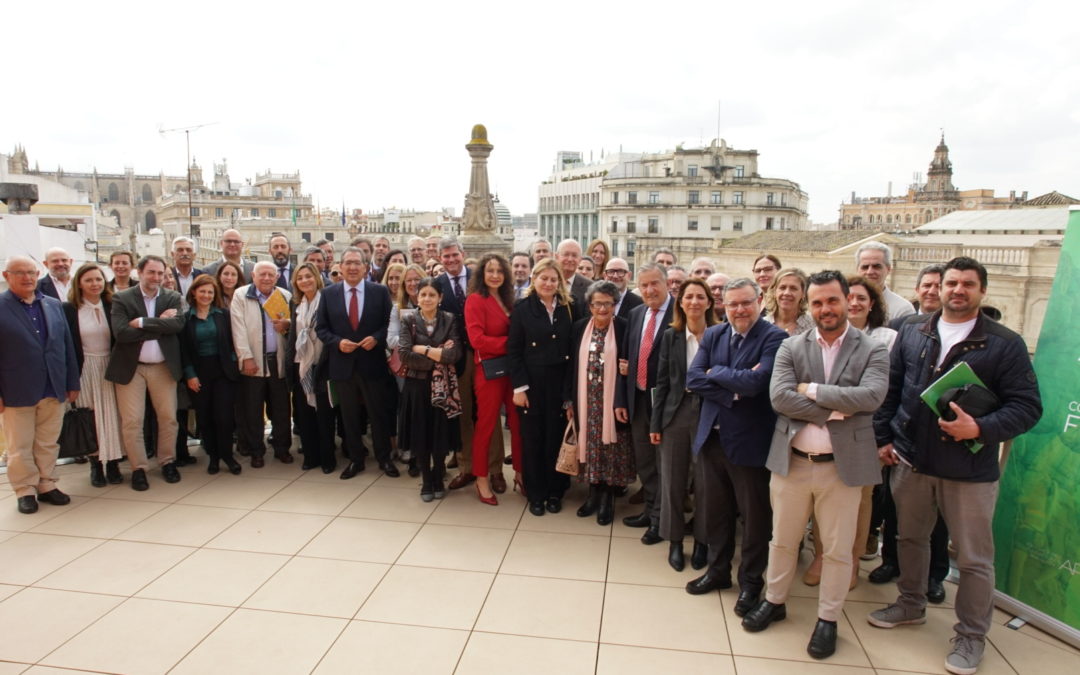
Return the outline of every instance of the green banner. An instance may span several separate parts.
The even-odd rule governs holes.
[[[1044,410],[1042,418],[1032,430],[1014,441],[1000,485],[994,523],[996,584],[998,590],[1032,608],[1075,629],[1080,629],[1080,211],[1071,211],[1033,365],[1038,376]]]

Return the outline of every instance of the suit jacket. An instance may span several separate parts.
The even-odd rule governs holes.
[[[631,420],[635,415],[636,381],[639,365],[638,361],[646,313],[650,309],[643,303],[632,310],[628,322],[626,344],[627,358],[629,363],[627,376],[620,376],[620,381],[616,388],[616,406],[627,408]],[[645,366],[647,370],[646,381],[646,391],[656,386],[656,375],[659,362],[662,335],[672,320],[675,301],[671,300],[668,304],[666,312],[658,319],[659,326]],[[651,406],[646,412],[651,416]]]
[[[37,405],[47,388],[63,401],[67,391],[79,391],[79,369],[70,332],[60,302],[54,298],[41,296],[41,304],[48,334],[44,348],[39,342],[20,299],[9,290],[0,294],[0,359],[0,398],[5,406],[24,407]]]
[[[278,268],[279,273],[274,285],[278,288],[292,292],[292,284],[293,276],[296,271],[296,266],[290,262],[285,268]],[[282,274],[282,270],[286,271],[288,275],[288,279]]]
[[[218,360],[223,374],[229,381],[237,381],[239,377],[239,370],[232,337],[231,319],[228,309],[220,309],[210,314],[209,318],[213,320],[216,328],[216,341],[218,352]],[[199,357],[197,351],[195,311],[193,307],[189,312],[180,336],[182,364],[186,376],[191,376]],[[198,376],[196,371],[193,376]]]
[[[46,296],[65,302],[69,299],[65,298],[61,298],[53,280],[49,274],[46,274],[38,280],[37,291]]]
[[[238,282],[237,287],[252,283],[252,279],[254,263],[248,260],[242,260],[242,277]],[[216,276],[217,271],[225,260],[220,259],[204,267],[204,273],[217,277]]]
[[[579,358],[581,343],[584,338],[584,333],[590,319],[586,318],[576,321],[572,326],[570,346],[570,372],[565,382],[564,400],[572,402],[576,414],[577,410],[578,378],[582,366],[579,362]],[[606,339],[614,339],[616,343],[617,359],[626,359],[625,340],[627,325],[625,321],[617,317],[612,317],[611,331]],[[617,426],[623,425],[617,422]],[[616,368],[616,378],[618,377]]]
[[[889,384],[889,349],[883,344],[849,325],[827,382],[824,376],[823,358],[815,330],[789,337],[782,343],[777,353],[769,391],[772,404],[778,416],[766,466],[774,473],[787,476],[790,464],[792,438],[809,423],[826,426],[829,431],[838,475],[847,486],[873,485],[881,481],[881,472],[872,420],[874,413],[884,400]],[[795,391],[799,383],[818,383],[816,401]],[[843,420],[828,421],[833,410],[845,415]]]
[[[707,329],[697,354],[687,373],[685,386],[702,397],[702,406],[692,452],[699,452],[714,426],[719,426],[718,433],[722,449],[733,464],[747,466],[765,466],[776,421],[768,393],[776,354],[788,334],[760,317],[749,329],[738,350],[733,354],[731,348],[734,327],[726,323],[715,325]]]
[[[628,320],[631,311],[636,307],[643,304],[642,298],[627,289],[623,294],[617,315],[619,317]]]
[[[185,317],[181,309],[181,299],[179,293],[160,287],[155,304],[155,318],[147,317],[141,286],[137,285],[113,296],[111,323],[115,342],[105,376],[107,380],[120,384],[128,384],[132,379],[138,365],[141,347],[146,340],[158,340],[171,374],[178,382],[182,376],[182,363],[178,335],[185,323]],[[175,309],[177,314],[174,318],[157,318],[168,309]],[[144,318],[142,329],[129,326],[131,319]]]
[[[389,377],[386,355],[388,326],[392,304],[387,287],[364,280],[363,284],[364,302],[357,329],[353,330],[350,324],[345,303],[345,283],[335,284],[323,289],[319,306],[316,315],[316,333],[329,352],[328,361],[329,380],[341,381],[350,379],[355,371],[370,377]],[[359,348],[348,354],[341,352],[338,346],[343,338],[358,342],[369,336],[374,337],[377,344],[370,351]]]
[[[64,302],[62,306],[72,339],[80,374],[84,363],[84,354],[78,320],[78,310],[72,303]],[[108,302],[102,301],[104,317],[106,323],[109,327],[111,340],[110,345],[115,347],[115,338],[112,333],[111,314],[112,303]]]
[[[175,266],[168,269],[173,276],[177,289],[181,288],[179,273]],[[200,275],[206,273],[204,270],[197,268],[193,266],[191,275],[192,281]]]
[[[462,347],[461,356],[455,364],[456,370],[459,375],[465,370],[467,354],[473,350],[465,327],[464,308],[464,303],[459,302],[455,294],[452,281],[446,272],[435,278],[435,285],[440,291],[442,298],[439,306],[440,310],[449,312],[457,317]],[[466,278],[464,292],[468,295],[468,285],[472,278],[472,273],[468,267],[463,267]]]
[[[535,372],[551,366],[568,364],[571,358],[570,343],[572,323],[569,310],[566,305],[556,304],[553,321],[549,319],[547,311],[537,295],[531,294],[516,303],[511,314],[510,331],[507,342],[507,354],[510,362],[512,386],[516,388],[530,385],[529,371]]]
[[[657,373],[657,378],[649,431],[653,433],[660,433],[669,425],[684,397],[688,393],[686,380],[687,370],[686,358],[687,352],[686,330],[677,331],[673,328],[667,328],[662,332]]]
[[[586,293],[589,287],[593,282],[582,275],[576,274],[570,287],[568,290],[573,302],[571,309],[574,321],[591,316],[586,306]]]
[[[478,365],[482,360],[506,355],[510,320],[496,299],[492,295],[482,296],[479,292],[466,297],[464,326],[468,341],[474,351],[474,360]]]

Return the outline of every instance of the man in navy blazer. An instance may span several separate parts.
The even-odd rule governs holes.
[[[7,476],[17,497],[17,509],[28,514],[38,511],[38,500],[59,506],[69,503],[71,499],[56,487],[55,466],[59,450],[58,440],[62,425],[64,401],[74,402],[80,389],[78,365],[72,338],[59,300],[43,296],[36,288],[38,269],[36,263],[26,255],[9,257],[3,275],[10,289],[0,295],[0,400],[0,409],[7,446]]]
[[[758,604],[768,560],[768,546],[772,530],[769,489],[770,473],[765,467],[776,419],[768,393],[775,356],[787,333],[761,318],[761,289],[749,277],[728,281],[722,293],[729,322],[707,328],[699,349],[687,373],[686,387],[701,396],[702,406],[692,451],[697,456],[695,490],[706,525],[709,567],[704,575],[686,584],[688,593],[701,594],[731,586],[731,568],[735,547],[736,516],[741,513],[744,520],[741,557],[738,574],[740,592],[734,610],[739,617]]]
[[[54,298],[64,302],[68,301],[68,297],[71,281],[70,273],[72,262],[71,256],[62,248],[54,247],[47,251],[45,257],[45,263],[48,273],[41,277],[37,286],[37,290],[46,296]]]
[[[391,418],[387,413],[385,402],[389,387],[396,387],[387,365],[386,342],[392,303],[386,287],[365,280],[369,263],[360,248],[348,247],[342,256],[343,283],[333,284],[323,290],[316,318],[316,333],[327,347],[329,379],[334,382],[341,407],[345,430],[346,451],[351,461],[339,477],[348,480],[364,469],[363,426],[361,422],[361,409],[366,408],[371,425],[375,456],[381,469],[390,477],[400,476],[391,458],[390,437]]]

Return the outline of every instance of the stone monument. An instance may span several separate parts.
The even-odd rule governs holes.
[[[472,129],[472,137],[466,148],[472,161],[469,191],[466,197],[462,220],[462,231],[459,238],[465,250],[466,256],[477,258],[488,252],[497,252],[508,257],[512,249],[511,243],[506,241],[497,234],[497,218],[494,206],[493,197],[490,192],[487,169],[487,160],[494,146],[487,140],[487,131],[483,125],[477,124]]]

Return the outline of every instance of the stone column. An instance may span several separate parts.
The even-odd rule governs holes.
[[[478,258],[484,254],[493,251],[508,257],[512,249],[512,244],[504,240],[496,234],[497,218],[494,208],[493,198],[490,193],[487,169],[487,161],[494,146],[487,140],[486,128],[479,124],[473,127],[471,141],[465,146],[472,160],[469,191],[466,197],[462,220],[462,232],[459,238],[466,252],[466,256]]]

